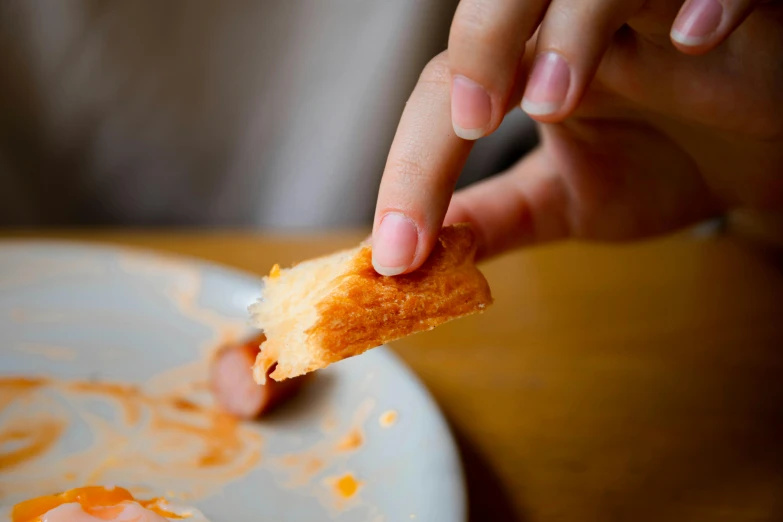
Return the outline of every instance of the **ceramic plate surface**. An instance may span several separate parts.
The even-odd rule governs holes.
[[[215,265],[126,249],[59,242],[9,241],[0,243],[0,507],[7,508],[20,500],[88,484],[120,485],[143,497],[165,496],[200,509],[212,522],[315,521],[374,522],[395,521],[459,522],[465,520],[465,495],[456,446],[438,409],[422,385],[388,349],[382,347],[318,372],[301,395],[261,423],[237,423],[213,410],[206,382],[209,357],[223,343],[249,335],[247,306],[255,300],[261,285],[260,279]]]

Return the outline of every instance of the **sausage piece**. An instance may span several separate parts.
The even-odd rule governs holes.
[[[264,415],[293,395],[300,389],[305,379],[301,377],[294,378],[279,382],[268,378],[265,385],[259,385],[253,380],[252,367],[260,350],[259,346],[266,340],[262,334],[242,343],[229,344],[219,350],[212,362],[210,379],[212,392],[220,408],[231,414],[244,419],[254,419]],[[268,373],[275,371],[273,366]]]

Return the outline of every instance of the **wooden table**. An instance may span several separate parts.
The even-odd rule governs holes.
[[[783,521],[783,264],[780,258],[729,238],[697,239],[682,236],[621,247],[564,244],[516,253],[483,265],[497,302],[484,316],[465,319],[395,344],[395,349],[424,380],[450,419],[463,453],[471,495],[471,521],[601,521]],[[116,242],[201,257],[259,273],[277,262],[284,264],[354,243],[362,234],[280,238],[228,233],[64,233],[60,237]]]

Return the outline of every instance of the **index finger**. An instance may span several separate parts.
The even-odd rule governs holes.
[[[387,160],[380,187],[373,226],[373,266],[381,275],[397,275],[415,270],[427,259],[439,234],[458,176],[474,143],[457,137],[452,126],[450,110],[450,73],[447,56],[445,51],[433,59],[424,70],[405,108]]]

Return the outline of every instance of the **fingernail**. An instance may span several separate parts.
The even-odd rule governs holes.
[[[491,119],[491,101],[489,96],[481,85],[461,75],[455,75],[452,81],[451,104],[452,123],[455,133],[461,138],[467,140],[475,140],[484,136]]]
[[[704,44],[713,35],[720,25],[723,14],[723,8],[719,0],[689,0],[674,22],[671,32],[671,39],[685,46],[695,46]]]
[[[378,273],[385,276],[392,276],[400,274],[409,268],[415,257],[418,240],[418,231],[414,222],[402,214],[394,212],[390,212],[383,217],[374,237],[372,254],[373,266]]]
[[[559,111],[566,99],[570,84],[570,68],[564,57],[555,52],[546,52],[540,54],[536,57],[521,105],[523,110],[530,115],[549,115]]]

